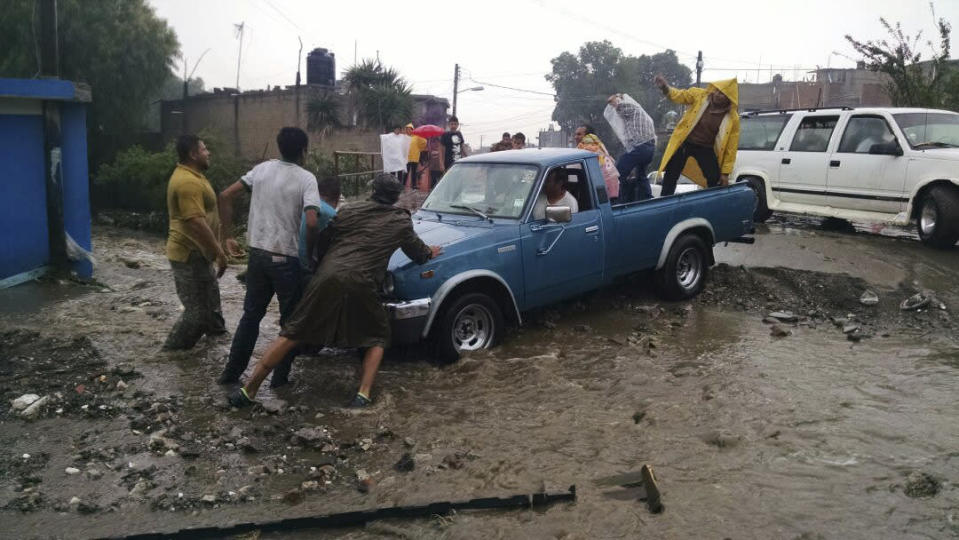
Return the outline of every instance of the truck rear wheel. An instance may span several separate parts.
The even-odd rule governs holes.
[[[953,246],[959,239],[959,189],[943,186],[935,186],[921,199],[917,223],[918,231],[921,241],[927,245],[938,248],[947,248]]]
[[[679,237],[672,246],[663,267],[656,271],[655,277],[658,291],[663,297],[669,300],[682,300],[690,298],[698,294],[703,288],[708,271],[708,259],[706,245],[698,235],[688,233]]]
[[[762,179],[752,177],[748,177],[745,181],[754,192],[757,200],[753,218],[755,223],[763,223],[771,217],[773,212],[769,210],[766,195],[765,185]]]
[[[442,313],[433,334],[436,355],[441,361],[449,363],[457,361],[461,353],[471,351],[490,348],[498,343],[504,331],[504,319],[499,305],[489,296],[484,293],[475,292],[465,294],[452,302]]]

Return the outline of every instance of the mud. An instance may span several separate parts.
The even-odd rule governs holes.
[[[958,535],[959,436],[956,431],[959,350],[952,310],[957,305],[959,253],[926,252],[911,239],[838,231],[792,223],[761,230],[757,241],[766,263],[743,262],[751,245],[716,248],[719,261],[703,294],[691,302],[661,303],[641,276],[533,314],[496,349],[470,356],[451,366],[436,366],[420,347],[392,351],[382,369],[371,410],[356,412],[341,408],[355,388],[359,357],[352,351],[329,351],[296,361],[291,388],[262,392],[263,405],[242,412],[227,409],[216,380],[230,339],[205,340],[189,353],[161,353],[160,346],[179,309],[162,253],[162,238],[106,227],[95,229],[99,285],[52,281],[1,292],[0,423],[0,536],[81,538],[310,515],[387,505],[527,493],[544,487],[578,485],[579,501],[535,512],[470,512],[433,520],[393,521],[352,529],[286,533],[292,538],[561,538],[710,536],[744,538],[926,538]],[[666,512],[651,515],[634,490],[602,484],[601,479],[638,471],[646,463],[654,465]],[[233,326],[241,313],[243,290],[233,266],[221,282],[225,316]],[[35,419],[24,419],[9,401],[27,392],[50,398]],[[937,298],[928,310],[901,312],[899,303],[919,291]],[[275,306],[262,324],[257,356],[278,330]],[[877,261],[857,272],[833,272],[835,265],[860,258]],[[868,307],[858,300],[867,288],[877,293],[880,302]],[[784,338],[769,335],[774,324],[790,331]]]

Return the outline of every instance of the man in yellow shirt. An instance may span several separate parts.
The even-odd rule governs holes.
[[[220,231],[216,193],[203,173],[209,166],[210,153],[203,142],[196,135],[181,135],[175,143],[179,161],[169,181],[167,195],[169,218],[169,231],[166,249],[173,273],[177,294],[184,310],[168,336],[163,348],[171,350],[191,349],[204,334],[219,335],[226,333],[222,314],[217,280],[226,271],[227,259],[218,239]],[[216,273],[210,264],[215,263]]]
[[[408,155],[407,174],[407,179],[411,188],[416,191],[421,170],[419,170],[421,164],[425,164],[428,157],[422,154],[427,150],[428,141],[424,138],[413,134],[414,125],[410,123],[405,126],[406,132],[412,138]]]

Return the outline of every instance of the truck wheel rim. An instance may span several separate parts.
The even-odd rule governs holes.
[[[470,351],[486,348],[491,341],[493,334],[492,314],[486,307],[479,304],[470,304],[461,309],[456,315],[452,327],[452,338],[455,348],[460,351]]]
[[[702,257],[697,249],[690,247],[682,251],[677,261],[676,270],[677,281],[682,288],[688,290],[692,288],[696,285],[700,278],[702,270]]]
[[[935,206],[931,201],[927,201],[923,206],[920,217],[920,228],[922,233],[927,236],[933,234],[936,226],[937,216],[937,210]]]

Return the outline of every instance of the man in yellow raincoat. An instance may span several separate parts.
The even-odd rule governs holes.
[[[659,170],[663,175],[661,196],[672,195],[680,173],[704,187],[712,187],[728,184],[728,176],[734,168],[739,137],[738,84],[735,78],[711,83],[705,89],[693,87],[685,90],[670,87],[662,75],[657,75],[653,81],[671,101],[688,107],[673,133],[666,148]],[[695,161],[688,161],[691,156]]]

